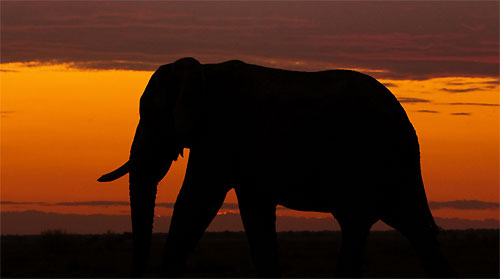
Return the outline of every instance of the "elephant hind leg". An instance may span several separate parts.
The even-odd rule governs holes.
[[[429,211],[430,220],[424,220],[424,218],[411,218],[411,216],[395,218],[385,217],[381,220],[400,232],[410,241],[416,252],[425,271],[430,278],[451,278],[456,277],[456,273],[455,273],[442,253],[437,239],[438,229],[433,220]]]
[[[340,252],[335,273],[335,277],[344,278],[357,278],[362,277],[363,270],[362,267],[363,257],[365,244],[371,227],[375,222],[377,220],[367,220],[360,218],[348,217],[350,218],[337,218],[341,228],[342,234],[342,239]]]

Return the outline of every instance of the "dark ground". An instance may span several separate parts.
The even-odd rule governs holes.
[[[131,265],[130,256],[131,234],[71,235],[56,231],[50,231],[34,236],[1,236],[1,277],[127,277]],[[283,232],[278,235],[280,249],[282,277],[331,277],[334,271],[341,236],[339,232]],[[206,233],[189,262],[185,277],[255,277],[256,273],[251,262],[248,246],[243,232],[222,232],[220,233]],[[499,278],[499,230],[466,230],[464,231],[443,231],[440,235],[443,251],[460,277],[486,277]],[[391,231],[384,232],[372,231],[366,248],[364,277],[425,277],[414,252],[408,241],[397,232]],[[155,234],[153,241],[153,246],[148,277],[158,277],[163,246],[165,239],[165,234]]]

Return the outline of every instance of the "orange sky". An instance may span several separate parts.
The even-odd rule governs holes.
[[[128,180],[123,178],[113,183],[100,184],[96,182],[96,178],[127,160],[130,146],[138,118],[138,105],[139,99],[152,72],[143,71],[91,70],[72,69],[67,65],[30,65],[16,63],[2,65],[1,80],[1,201],[65,202],[103,200],[128,201]],[[421,145],[422,165],[425,185],[429,200],[436,201],[465,200],[499,201],[499,107],[484,104],[499,104],[499,87],[496,78],[449,77],[424,80],[382,80],[401,101],[417,131]],[[183,178],[187,158],[180,158],[159,186],[158,202],[174,202]],[[64,212],[87,213],[123,213],[127,208],[118,209],[74,207],[49,207],[31,206],[35,209]],[[436,211],[441,217],[498,218],[498,211],[452,211],[443,209]],[[16,206],[3,205],[1,210],[16,210]],[[170,209],[158,208],[158,214],[169,214]],[[236,202],[234,194],[230,193],[226,202]],[[468,88],[476,88],[471,92],[451,93]]]

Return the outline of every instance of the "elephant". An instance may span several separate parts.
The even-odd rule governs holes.
[[[179,277],[190,254],[223,203],[228,191],[234,189],[254,264],[260,277],[279,277],[279,271],[276,229],[276,207],[280,205],[295,210],[331,213],[340,225],[342,240],[335,276],[359,278],[362,274],[362,258],[364,246],[371,227],[376,221],[381,220],[407,237],[412,244],[429,276],[453,275],[439,247],[437,237],[438,228],[429,209],[421,173],[419,144],[416,133],[405,111],[393,94],[382,84],[370,76],[352,70],[330,70],[315,72],[292,71],[249,64],[236,60],[213,64],[202,64],[193,58],[183,58],[170,64],[160,66],[151,77],[140,100],[140,118],[127,162],[117,169],[99,178],[101,182],[112,181],[128,173],[133,237],[133,277],[142,275],[146,267],[152,231],[157,184],[167,173],[171,165],[186,148],[190,151],[185,177],[176,201],[165,247],[163,276]]]

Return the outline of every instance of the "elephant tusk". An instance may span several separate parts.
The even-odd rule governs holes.
[[[101,182],[108,182],[113,181],[123,176],[129,172],[130,162],[131,161],[128,161],[115,170],[109,173],[103,175],[96,181]]]

